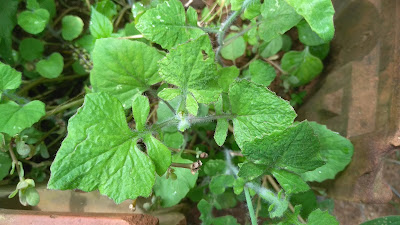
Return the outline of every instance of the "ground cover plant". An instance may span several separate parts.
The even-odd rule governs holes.
[[[7,184],[17,182],[16,189],[10,196],[18,195],[23,205],[36,205],[40,201],[34,183],[48,180],[48,189],[79,189],[85,191],[98,190],[118,204],[125,200],[152,196],[153,200],[145,205],[146,210],[176,205],[186,197],[198,207],[202,224],[238,224],[237,218],[230,216],[215,217],[212,209],[224,210],[245,202],[252,225],[260,221],[266,224],[339,224],[329,211],[329,201],[318,201],[309,183],[333,179],[351,160],[353,149],[350,141],[320,124],[308,121],[295,121],[296,113],[293,107],[301,103],[305,93],[297,91],[321,73],[334,32],[332,3],[328,0],[295,1],[291,0],[245,0],[217,1],[198,10],[177,0],[141,2],[104,0],[100,1],[55,2],[51,0],[33,0],[21,1],[5,0],[0,3],[0,19],[3,23],[0,32],[0,98],[0,178]],[[272,92],[268,87],[290,94],[290,102]],[[301,49],[292,50],[293,38]]]

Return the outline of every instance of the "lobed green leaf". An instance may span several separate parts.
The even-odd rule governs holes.
[[[68,135],[64,140],[51,167],[51,175],[48,185],[48,189],[80,189],[84,191],[92,191],[99,188],[100,193],[104,194],[113,199],[117,204],[127,199],[134,199],[140,196],[148,197],[151,194],[153,185],[155,181],[155,165],[149,157],[136,146],[138,137],[137,133],[131,131],[126,122],[124,110],[120,102],[116,98],[104,93],[92,93],[86,95],[83,107],[79,109],[76,115],[69,120],[68,129]]]
[[[150,86],[161,81],[161,79],[157,71],[158,67],[157,63],[163,56],[155,49],[141,42],[118,39],[108,38],[106,39],[101,39],[96,41],[94,49],[92,53],[93,61],[93,67],[90,78],[91,83],[95,92],[106,92],[118,98],[126,109],[131,107],[132,99],[136,94],[148,90]]]
[[[236,116],[233,120],[235,140],[242,149],[244,142],[249,141],[262,136],[276,131],[283,130],[290,126],[293,122],[296,115],[294,110],[287,101],[284,100],[263,86],[244,80],[242,80],[234,83],[229,90],[229,96],[232,108],[232,113]]]
[[[19,133],[26,128],[30,127],[35,123],[39,121],[41,117],[45,115],[45,105],[42,101],[35,100],[25,105],[21,106],[16,103],[11,101],[1,104],[0,105],[0,110],[1,114],[0,121],[0,131],[9,135],[12,136]]]
[[[185,10],[181,2],[177,0],[170,0],[158,5],[156,8],[147,11],[141,16],[136,27],[144,36],[146,38],[160,45],[166,49],[170,49],[189,40],[200,36],[205,33],[195,25],[194,22],[195,18],[193,10],[188,10],[188,17],[186,19]]]

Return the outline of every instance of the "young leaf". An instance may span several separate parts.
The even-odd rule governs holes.
[[[218,86],[216,79],[216,66],[214,60],[214,54],[209,37],[205,35],[197,39],[181,45],[177,46],[177,48],[171,50],[167,56],[159,62],[160,67],[159,72],[162,78],[169,83],[178,86],[184,94],[192,93],[199,104],[200,103],[209,103],[213,101],[216,101],[221,91]]]
[[[32,10],[39,9],[40,7],[39,3],[35,0],[27,0],[26,8]]]
[[[306,172],[302,174],[302,178],[307,181],[314,181],[321,182],[327,179],[334,179],[336,174],[344,169],[348,164],[351,160],[353,153],[353,146],[351,142],[337,133],[330,130],[324,125],[319,124],[314,122],[309,122],[309,124],[314,130],[318,137],[320,144],[320,148],[321,156],[327,160],[325,165],[315,169],[315,170]]]
[[[261,13],[260,8],[261,10],[261,2],[259,0],[255,0],[257,1],[253,1],[250,5],[248,5],[243,14],[244,18],[248,19],[249,20],[253,19],[260,15]]]
[[[290,202],[294,205],[301,205],[301,210],[300,215],[304,218],[308,218],[309,214],[318,207],[317,202],[317,198],[313,191],[312,190],[308,190],[308,191],[290,195]]]
[[[190,94],[188,94],[186,98],[186,108],[190,114],[195,115],[193,116],[197,116],[198,111],[199,107],[199,106],[195,98]]]
[[[40,8],[46,9],[50,14],[50,18],[53,18],[56,14],[56,6],[54,0],[38,0],[38,2],[40,6]]]
[[[170,165],[171,163],[171,151],[163,144],[158,140],[155,138],[150,134],[145,136],[144,140],[143,140],[146,146],[148,155],[154,163],[156,171],[159,176],[162,176],[166,171]]]
[[[192,7],[190,5],[186,12],[187,16],[187,23],[192,26],[196,27],[197,26],[198,18],[197,11]]]
[[[164,122],[171,119],[176,118],[176,116],[171,110],[164,102],[160,101],[157,110],[157,124]],[[179,97],[172,99],[174,100],[168,101],[175,111],[179,110],[178,109],[182,98],[179,95]],[[177,132],[177,126],[173,125],[175,126],[167,126],[162,128],[161,130],[167,132]]]
[[[333,38],[334,34],[333,16],[335,12],[332,4],[331,0],[286,0],[286,2],[294,8],[298,14],[302,15],[308,23],[313,31],[315,31],[324,41],[329,41]]]
[[[326,41],[320,38],[311,28],[308,23],[304,20],[303,20],[297,24],[298,33],[299,39],[302,43],[308,46],[315,46],[324,44]]]
[[[314,131],[310,125],[306,122],[302,122],[283,131],[274,133],[270,135],[257,138],[252,141],[245,143],[242,149],[243,154],[250,160],[258,164],[264,164],[269,167],[276,168],[283,168],[289,171],[300,173],[313,170],[325,164],[320,155],[319,149],[320,149],[318,138],[314,133]]]
[[[40,40],[33,38],[26,38],[22,40],[19,46],[19,51],[21,55],[22,58],[28,61],[33,61],[33,60],[41,58],[44,50],[44,45]]]
[[[219,145],[217,146],[221,146],[223,145],[225,141],[227,136],[228,130],[229,125],[228,120],[224,119],[218,119],[217,121],[217,125],[215,130],[214,137],[215,142]]]
[[[309,215],[307,223],[309,225],[319,225],[324,224],[335,225],[339,225],[339,223],[334,216],[330,215],[329,213],[325,211],[321,211],[320,209],[316,209]]]
[[[9,174],[11,166],[12,161],[9,155],[6,153],[2,151],[0,151],[0,181]],[[2,141],[1,139],[0,137],[0,141]]]
[[[98,2],[97,3],[95,6],[96,10],[100,13],[106,16],[110,19],[114,18],[112,17],[116,15],[117,15],[117,6],[113,1],[109,0],[102,0]]]
[[[321,45],[315,46],[310,46],[309,49],[311,54],[323,60],[326,58],[329,53],[330,49],[330,44],[328,43],[326,43]]]
[[[127,199],[134,199],[140,196],[148,197],[151,193],[155,178],[155,167],[151,159],[136,146],[137,137],[137,133],[131,131],[126,122],[124,110],[120,102],[115,98],[105,93],[92,93],[86,95],[84,106],[78,110],[77,114],[69,120],[68,129],[68,135],[64,140],[51,167],[51,175],[48,185],[48,189],[80,189],[84,191],[92,191],[99,188],[100,193],[107,195],[118,204]]]
[[[209,176],[214,176],[225,173],[226,165],[224,160],[216,159],[214,160],[210,160],[205,163],[204,168],[204,172]]]
[[[230,86],[233,82],[239,75],[240,74],[240,70],[235,66],[231,66],[229,67],[224,67],[219,69],[218,72],[218,83],[224,92],[228,92]]]
[[[69,41],[74,39],[78,37],[81,33],[83,29],[84,24],[81,18],[77,16],[68,15],[68,16],[63,17],[62,22],[62,36],[64,39]]]
[[[265,62],[260,60],[256,60],[249,65],[249,69],[251,76],[251,80],[255,83],[266,86],[269,86],[276,76],[276,72],[274,68],[269,64]]]
[[[140,94],[138,94],[133,97],[132,106],[132,111],[136,126],[136,130],[140,131],[144,131],[148,115],[149,115],[150,109],[149,101],[147,97]]]
[[[229,43],[225,45],[221,48],[221,54],[223,57],[224,58],[230,60],[234,60],[238,58],[244,54],[245,53],[246,45],[246,44],[243,37],[241,36],[235,37],[235,39],[233,40],[229,40],[229,39],[235,36],[236,35],[235,33],[231,33],[226,37],[225,42],[229,41]]]
[[[36,100],[20,107],[17,103],[11,101],[1,104],[0,105],[0,111],[2,115],[0,118],[0,132],[4,132],[11,136],[12,136],[31,126],[35,123],[38,122],[41,117],[45,115],[45,104],[40,101]]]
[[[166,88],[164,89],[160,92],[158,94],[159,97],[165,100],[171,100],[182,94],[181,90],[177,89],[170,88]]]
[[[323,66],[322,61],[318,58],[310,54],[309,49],[307,48],[301,52],[297,51],[292,51],[285,53],[282,59],[281,64],[282,69],[287,72],[297,77],[299,81],[298,83],[292,84],[295,87],[300,86],[306,84],[312,80],[322,72]]]
[[[47,24],[49,20],[50,15],[48,11],[45,9],[40,8],[40,9],[35,10],[31,11],[24,11],[18,15],[18,25],[19,25],[27,32],[33,34],[37,34],[43,31]]]
[[[1,62],[0,63],[0,99],[2,94],[5,90],[10,90],[15,89],[19,87],[21,83],[21,73],[17,71],[10,66]]]
[[[249,141],[253,139],[279,130],[283,130],[292,124],[296,115],[294,110],[287,101],[285,101],[263,86],[258,85],[248,81],[244,80],[237,82],[232,85],[229,91],[229,96],[232,108],[232,113],[236,115],[236,116],[233,120],[235,140],[241,148],[244,142]]]
[[[304,224],[302,223],[298,220],[299,213],[300,214],[301,207],[302,206],[298,205],[294,207],[294,212],[288,211],[285,212],[283,217],[279,224],[280,225],[300,225]]]
[[[267,42],[271,41],[271,40],[280,35],[283,34],[297,24],[302,18],[302,16],[298,15],[294,9],[289,5],[287,4],[285,0],[265,0],[261,7],[261,12],[263,19],[260,25],[259,30],[259,34],[262,39]]]
[[[290,194],[308,191],[310,188],[303,180],[299,175],[283,170],[277,169],[276,169],[272,169],[272,174],[277,180],[286,193]]]
[[[49,78],[55,78],[59,76],[62,73],[64,65],[63,58],[61,54],[57,52],[55,52],[49,56],[48,59],[43,59],[39,61],[36,65],[36,69],[39,74],[44,77]]]
[[[170,0],[156,6],[158,7],[147,11],[140,17],[139,22],[136,27],[144,36],[146,38],[160,45],[165,49],[169,49],[185,42],[192,38],[196,38],[205,33],[202,30],[192,25],[194,18],[192,10],[189,11],[188,19],[186,19],[185,10],[181,2],[177,0]]]
[[[165,133],[164,135],[163,142],[169,147],[173,148],[180,149],[184,143],[184,137],[182,133],[178,132],[174,132],[172,133]]]
[[[200,216],[200,220],[201,220],[203,225],[211,225],[213,221],[212,210],[213,206],[208,202],[206,200],[202,199],[198,204],[197,207],[201,214]]]
[[[246,181],[250,181],[262,175],[267,171],[267,167],[264,165],[255,164],[251,162],[244,162],[240,167],[239,171],[238,176],[246,180]]]
[[[233,176],[231,175],[219,175],[213,177],[209,185],[210,191],[215,194],[220,194],[224,193],[226,188],[228,187],[232,187],[235,180]]]
[[[162,200],[161,205],[164,207],[169,207],[178,204],[186,195],[195,185],[198,177],[198,173],[193,175],[189,169],[183,168],[174,167],[174,172],[178,178],[175,180],[166,178],[166,174],[161,177],[157,177],[154,188],[155,195],[161,197]],[[190,160],[181,158],[179,155],[174,155],[171,160],[176,163],[193,163]]]
[[[126,109],[130,107],[132,103],[132,99],[137,93],[146,91],[150,86],[161,81],[161,79],[157,71],[158,67],[157,63],[163,56],[155,49],[141,42],[126,40],[107,38],[109,39],[101,39],[96,41],[95,47],[92,53],[93,59],[93,67],[90,78],[91,83],[95,92],[101,91],[106,92],[118,98]]]
[[[290,51],[290,50],[292,46],[292,40],[290,36],[285,34],[281,35],[283,43],[282,44],[282,50],[285,52]]]
[[[111,22],[107,17],[100,13],[93,7],[91,9],[91,15],[90,24],[89,28],[91,35],[97,39],[110,37],[113,31],[113,26]]]
[[[282,35],[280,35],[276,37],[269,42],[265,42],[262,44],[261,45],[259,49],[259,54],[262,56],[260,57],[266,58],[270,57],[278,53],[282,48],[283,44],[283,40]]]

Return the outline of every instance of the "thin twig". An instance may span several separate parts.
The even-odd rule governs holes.
[[[77,106],[81,106],[83,104],[84,100],[83,98],[82,98],[64,105],[60,107],[58,107],[50,111],[46,112],[46,114],[42,119],[58,113],[63,111],[69,108],[71,108]]]
[[[26,163],[30,165],[34,168],[37,168],[45,166],[51,166],[52,162],[53,161],[43,161],[39,163],[34,162],[27,160],[20,160],[24,163]]]
[[[124,14],[127,10],[131,8],[131,6],[130,5],[126,5],[120,12],[118,17],[114,25],[115,32],[117,28],[118,30],[118,26],[121,21]]]
[[[190,0],[183,6],[186,8],[190,6],[190,5],[193,1],[194,0]]]
[[[192,163],[171,163],[171,166],[174,167],[184,168],[188,169],[192,169]]]
[[[256,55],[248,62],[243,66],[238,69],[242,70],[246,68],[253,62],[259,58],[259,54]]]
[[[139,34],[140,35],[134,35],[122,37],[118,37],[118,39],[138,39],[143,38],[143,35]]]
[[[267,62],[273,66],[283,74],[289,74],[283,70],[282,69],[280,66],[271,60],[267,59],[262,59]]]

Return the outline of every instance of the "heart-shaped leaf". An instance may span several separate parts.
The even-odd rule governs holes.
[[[50,15],[48,11],[44,9],[41,8],[33,11],[24,11],[18,15],[17,22],[18,20],[18,25],[19,25],[27,32],[33,34],[37,34],[43,31],[47,24],[49,20]]]
[[[59,76],[63,70],[64,64],[62,55],[59,53],[52,53],[54,54],[50,55],[48,59],[44,59],[39,61],[36,65],[36,69],[38,73],[44,77],[49,78],[55,78]]]

